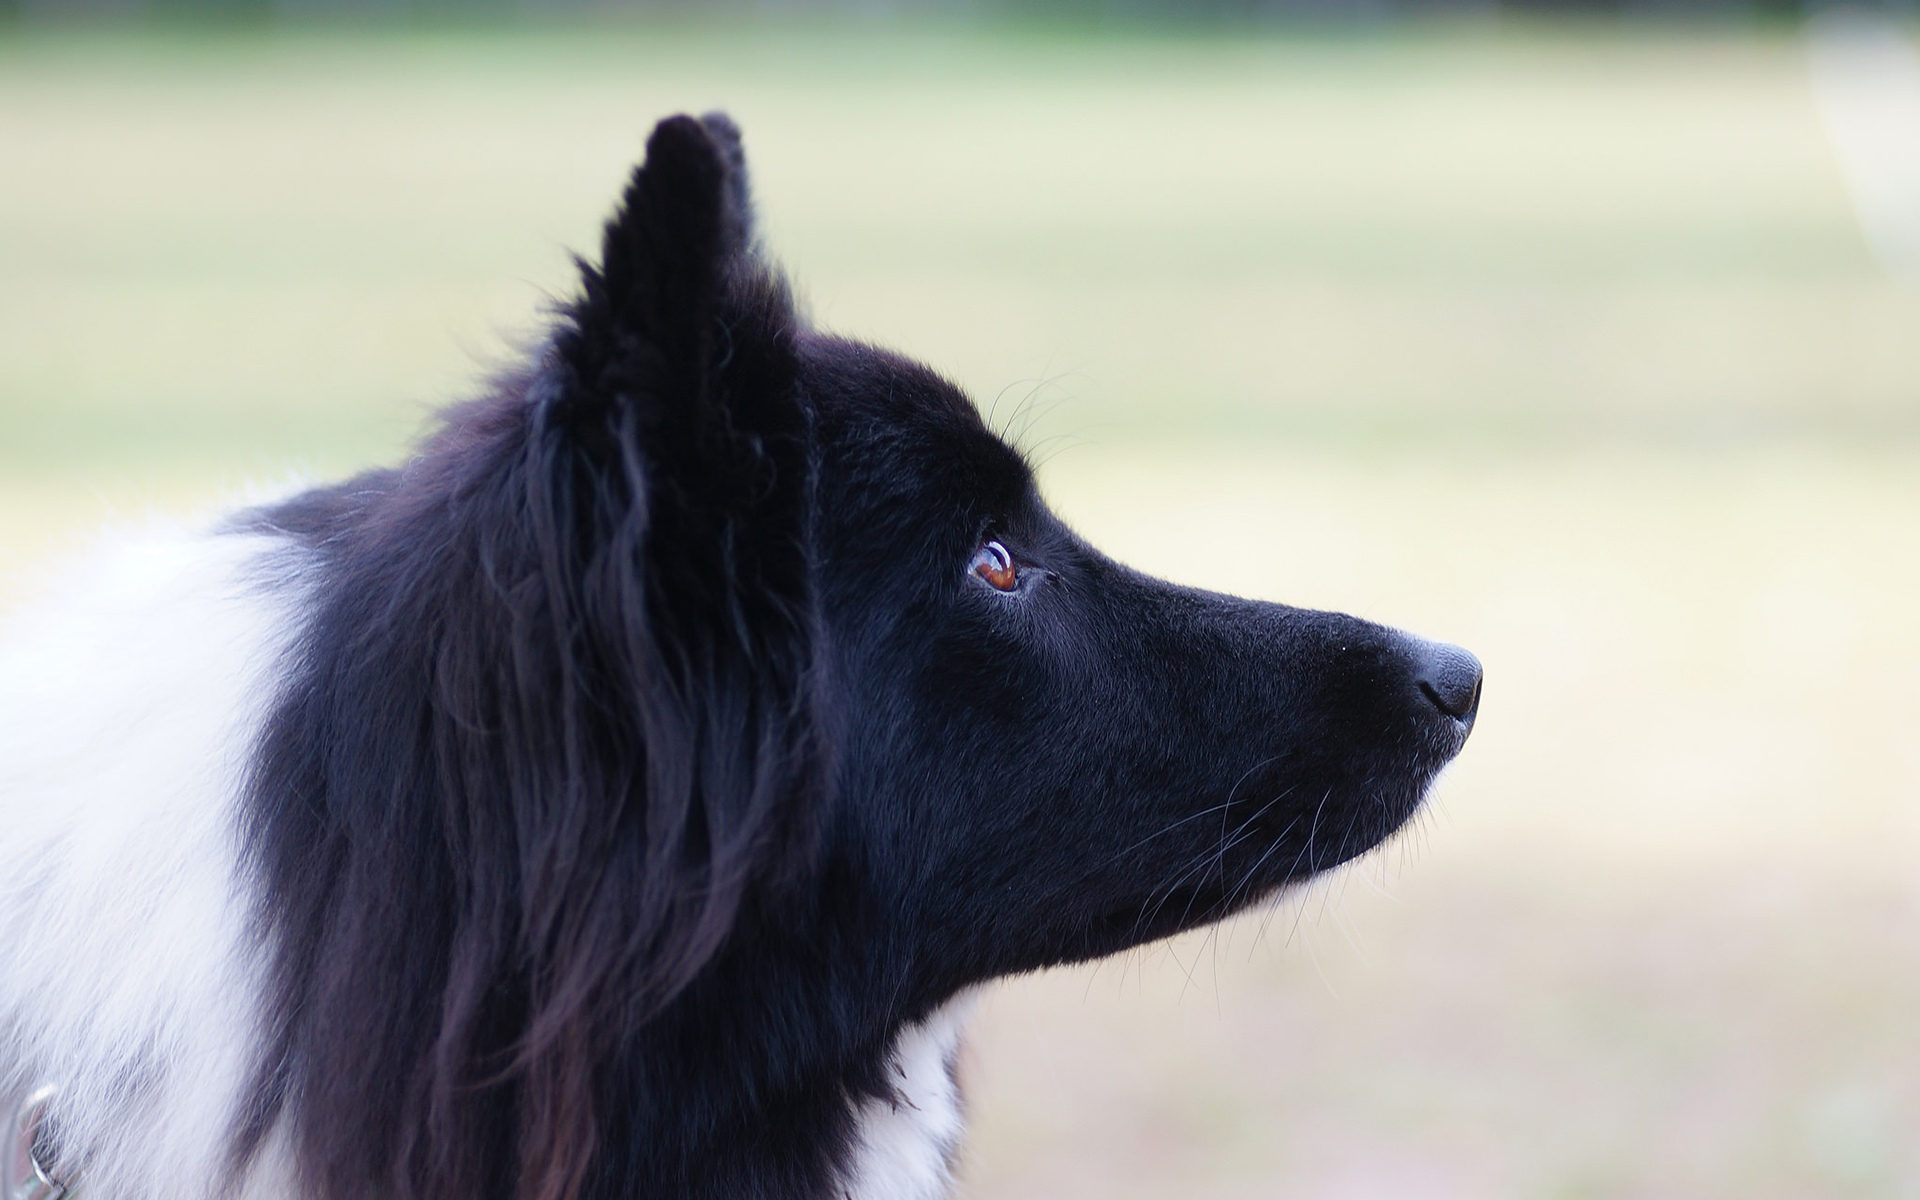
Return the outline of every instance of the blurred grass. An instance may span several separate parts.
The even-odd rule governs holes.
[[[196,504],[292,468],[325,474],[396,454],[430,411],[534,334],[659,114],[723,104],[747,129],[768,235],[826,325],[906,348],[951,374],[1037,449],[1049,493],[1069,519],[1120,556],[1188,582],[1359,612],[1469,645],[1490,670],[1483,722],[1420,829],[1359,869],[1214,935],[999,989],[987,1000],[975,1052],[969,1197],[1900,1197],[1920,1195],[1920,936],[1920,632],[1920,297],[1880,278],[1865,253],[1807,93],[1802,47],[1787,33],[1567,31],[1544,25],[1249,41],[624,29],[554,33],[121,39],[51,34],[0,42],[0,558],[12,575],[117,511]]]

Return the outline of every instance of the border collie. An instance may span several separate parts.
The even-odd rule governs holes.
[[[1024,458],[993,434],[957,388],[906,358],[809,328],[754,239],[738,132],[720,115],[661,122],[577,291],[528,363],[446,419],[405,464],[98,553],[17,620],[0,655],[0,1089],[19,1106],[8,1187],[37,1198],[76,1189],[90,1200],[925,1200],[945,1194],[962,1124],[953,1065],[968,991],[997,977],[1096,958],[1217,920],[1372,848],[1405,822],[1474,723],[1481,671],[1471,654],[1356,619],[1170,586],[1105,558],[1048,513]]]

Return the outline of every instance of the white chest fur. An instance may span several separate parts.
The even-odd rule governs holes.
[[[847,1200],[936,1200],[947,1195],[964,1125],[963,1105],[955,1073],[966,1021],[974,1004],[969,992],[953,999],[923,1022],[903,1029],[895,1041],[890,1066],[897,1102],[867,1101],[858,1114],[858,1146],[846,1178]]]

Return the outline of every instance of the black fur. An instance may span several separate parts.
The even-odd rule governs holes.
[[[410,464],[306,495],[256,517],[311,548],[310,618],[257,751],[247,834],[267,895],[263,921],[275,957],[272,1035],[236,1166],[284,1121],[316,1200],[610,1200],[615,1197],[806,1198],[837,1196],[860,1099],[885,1096],[892,1036],[971,983],[1109,953],[1218,918],[1371,847],[1406,820],[1471,723],[1432,701],[1430,646],[1356,619],[1228,598],[1159,583],[1101,557],[1046,512],[1022,458],[991,434],[956,389],[908,360],[807,330],[754,246],[738,135],[724,118],[674,118],[659,125],[583,287],[537,360],[487,400],[456,409]],[[1016,591],[1001,593],[967,572],[985,537],[1004,542],[1021,567]]]

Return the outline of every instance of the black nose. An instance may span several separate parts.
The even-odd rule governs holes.
[[[1415,674],[1415,681],[1426,699],[1442,712],[1461,721],[1471,723],[1480,700],[1483,669],[1476,657],[1462,648],[1445,643],[1425,642],[1418,647]]]

